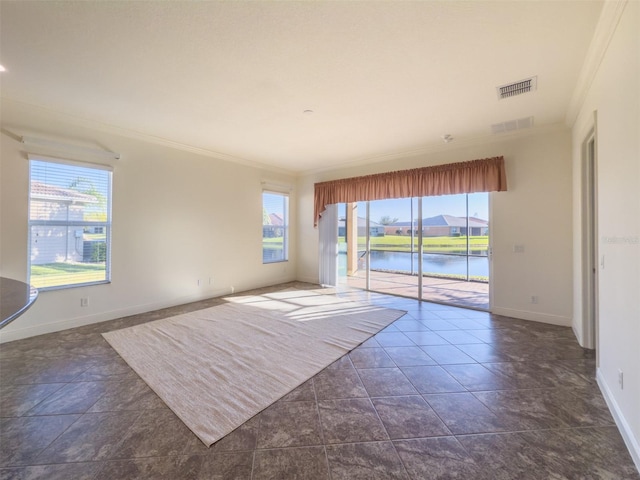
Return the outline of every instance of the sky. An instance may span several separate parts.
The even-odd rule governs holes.
[[[109,190],[108,174],[106,170],[61,163],[35,160],[31,160],[30,165],[30,174],[31,180],[64,188],[70,188],[74,182],[81,181],[76,189],[79,191],[85,191],[93,188],[101,194],[106,197]]]
[[[422,217],[427,218],[439,215],[466,216],[466,203],[465,194],[430,197],[423,197],[423,208]],[[411,221],[411,206],[412,199],[404,198],[373,201],[370,202],[370,217],[372,221],[378,222],[382,217],[387,216],[398,219],[398,221]],[[488,193],[469,194],[469,216],[476,217],[489,220],[488,211]],[[364,217],[366,210],[365,202],[360,202],[358,216]],[[413,215],[414,220],[418,218],[417,199],[413,199],[414,208]],[[344,207],[340,207],[339,216],[344,216]]]

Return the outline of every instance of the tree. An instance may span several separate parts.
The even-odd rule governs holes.
[[[386,216],[382,216],[379,220],[378,223],[382,225],[390,225],[400,220],[396,217],[392,217],[388,215],[384,215]]]
[[[69,187],[71,189],[84,194],[92,196],[96,199],[97,204],[87,206],[84,212],[84,220],[87,221],[106,222],[107,218],[107,198],[99,191],[91,180],[82,177],[78,177],[72,181]]]
[[[263,225],[271,225],[272,223],[270,215],[267,211],[266,208],[263,207]]]

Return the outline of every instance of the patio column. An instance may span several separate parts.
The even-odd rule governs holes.
[[[347,258],[347,275],[352,276],[356,274],[358,269],[358,210],[357,203],[346,203],[346,215],[347,213],[345,229],[346,227]]]

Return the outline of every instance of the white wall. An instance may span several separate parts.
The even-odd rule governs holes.
[[[574,326],[577,332],[582,329],[581,250],[580,228],[582,207],[581,200],[581,156],[580,147],[592,124],[593,115],[597,112],[597,176],[598,254],[600,259],[604,258],[604,268],[598,267],[599,301],[598,380],[637,465],[640,469],[640,3],[631,0],[625,7],[620,20],[581,109],[573,130],[574,199],[575,251],[574,271],[576,316]],[[618,370],[624,373],[624,389],[620,388],[618,381]]]
[[[491,231],[494,256],[492,276],[493,312],[514,317],[570,326],[572,318],[572,229],[571,202],[572,196],[571,141],[569,129],[558,127],[532,132],[526,136],[496,137],[492,143],[465,147],[452,144],[426,155],[389,160],[385,162],[313,174],[301,177],[298,184],[300,205],[298,214],[299,244],[305,246],[300,252],[298,263],[298,278],[317,282],[318,270],[318,233],[313,227],[313,183],[321,181],[424,166],[470,160],[501,155],[505,157],[508,185],[508,191],[491,193]],[[512,247],[517,244],[525,247],[525,253],[514,253]],[[539,296],[539,304],[529,303],[532,295]]]
[[[290,262],[263,265],[261,246],[262,226],[261,181],[294,186],[295,181],[292,177],[118,135],[108,129],[59,114],[5,100],[2,104],[0,226],[0,275],[25,281],[27,272],[27,246],[28,163],[24,146],[15,136],[30,134],[67,143],[97,145],[121,153],[122,159],[114,161],[113,188],[112,284],[42,292],[33,307],[3,330],[1,339],[5,341],[228,293],[232,287],[237,291],[294,280],[296,272],[296,225],[291,225]],[[296,198],[294,190],[291,194],[291,218],[296,219]],[[80,307],[80,297],[89,297],[89,307]]]

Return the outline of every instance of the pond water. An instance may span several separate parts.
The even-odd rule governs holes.
[[[410,273],[418,273],[418,263],[419,253],[412,254],[405,252],[371,251],[371,270],[386,270]],[[432,274],[443,274],[466,275],[467,271],[467,257],[463,256],[436,254],[423,254],[423,274],[427,275]],[[489,268],[488,257],[484,256],[469,256],[469,276],[489,277]],[[346,253],[340,256],[340,273],[345,274],[342,267],[346,265]]]

